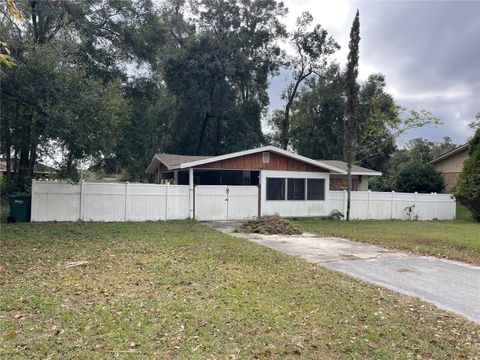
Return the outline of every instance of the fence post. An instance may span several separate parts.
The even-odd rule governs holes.
[[[394,217],[393,214],[394,216],[394,203],[395,197],[394,199],[395,191],[390,192],[392,193],[391,198],[391,219],[395,218]]]
[[[343,203],[344,210],[343,208],[344,219],[346,219],[347,205],[347,194],[346,190],[343,190],[343,202],[344,204]]]
[[[371,190],[368,190],[367,193],[367,220],[370,220],[370,196]]]
[[[194,201],[195,203],[194,194],[194,175],[193,168],[189,168],[189,218],[192,219],[194,218]]]
[[[170,184],[171,183],[167,182],[165,190],[165,219],[163,220],[167,221],[168,219],[168,204],[169,188]]]
[[[414,206],[416,218],[418,219],[418,215],[417,200],[417,193],[415,190],[414,197]]]
[[[80,183],[80,202],[79,211],[80,209],[79,219],[80,221],[84,221],[84,196],[85,188],[84,190],[85,183],[86,182],[82,179]]]
[[[125,206],[124,217],[124,221],[127,221],[128,219],[128,205],[129,203],[128,199],[129,195],[128,191],[129,185],[128,187],[129,183],[128,180],[125,184]]]
[[[34,179],[32,179],[31,196],[31,216],[30,221],[32,222],[35,220],[36,216],[34,209],[35,209],[35,205],[34,203],[36,195],[35,196],[36,190],[36,180]]]
[[[434,221],[437,217],[437,194],[435,191],[433,194],[434,199],[433,210],[433,219]]]

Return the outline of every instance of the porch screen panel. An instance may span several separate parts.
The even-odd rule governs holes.
[[[307,200],[325,200],[325,179],[308,179],[307,182]]]
[[[285,200],[285,179],[283,178],[267,178],[266,181],[266,200]]]
[[[305,200],[305,179],[301,178],[288,178],[287,183],[287,199],[290,200]]]

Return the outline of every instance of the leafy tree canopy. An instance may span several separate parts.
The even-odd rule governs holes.
[[[462,171],[459,177],[456,185],[454,189],[455,196],[468,208],[472,211],[474,219],[480,222],[480,129],[477,129],[475,134],[469,143],[469,158],[464,162]]]
[[[400,170],[396,180],[396,189],[400,192],[410,192],[408,193],[416,192],[423,193],[440,192],[444,189],[445,185],[443,177],[439,172],[434,169],[433,165],[429,164],[413,163]]]

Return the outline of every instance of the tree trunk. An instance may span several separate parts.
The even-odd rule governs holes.
[[[200,153],[204,138],[206,130],[207,125],[210,115],[208,111],[205,111],[204,119],[203,120],[200,134],[198,144],[197,143],[196,155],[200,155]]]
[[[30,152],[29,167],[28,172],[29,170],[29,178],[30,180],[34,178],[35,172],[35,165],[37,154],[37,146],[36,139],[32,139],[30,146]]]
[[[217,117],[216,126],[216,140],[215,155],[220,155],[220,146],[221,128],[221,121],[220,117]]]
[[[15,181],[18,181],[18,160],[17,162],[18,156],[18,150],[17,146],[14,146],[14,150],[13,165],[13,170]]]
[[[300,85],[311,73],[311,71],[304,73],[303,67],[302,70],[293,87],[289,95],[287,89],[287,101],[281,126],[281,137],[280,141],[282,150],[288,150],[288,146],[290,142],[290,111],[297,94]]]
[[[20,154],[18,174],[19,185],[22,192],[26,191],[28,186],[29,178],[29,148],[28,144],[22,144],[22,146],[20,150]]]
[[[352,177],[351,172],[352,168],[351,161],[347,163],[347,206],[346,221],[349,221],[350,219],[351,198],[352,182]]]
[[[31,146],[33,111],[32,111],[29,116],[24,128],[22,130],[20,148],[20,155],[18,173],[18,183],[20,187],[20,190],[24,192],[28,190],[28,187],[31,181],[30,164],[29,158]]]
[[[6,175],[7,183],[11,183],[11,172],[12,168],[11,163],[11,142],[10,123],[9,119],[10,120],[8,116],[5,117],[5,122],[3,125],[5,128],[5,145],[6,167]],[[16,105],[15,112],[15,116],[18,122],[18,105]]]

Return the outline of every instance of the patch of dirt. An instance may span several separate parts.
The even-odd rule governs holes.
[[[256,233],[266,235],[276,234],[293,235],[298,235],[302,234],[300,228],[296,225],[287,220],[275,215],[276,216],[268,216],[260,217],[256,219],[252,220],[248,220],[243,223],[235,229],[235,232],[248,233]]]
[[[357,260],[362,259],[362,258],[352,254],[340,254],[339,257],[345,260]]]

